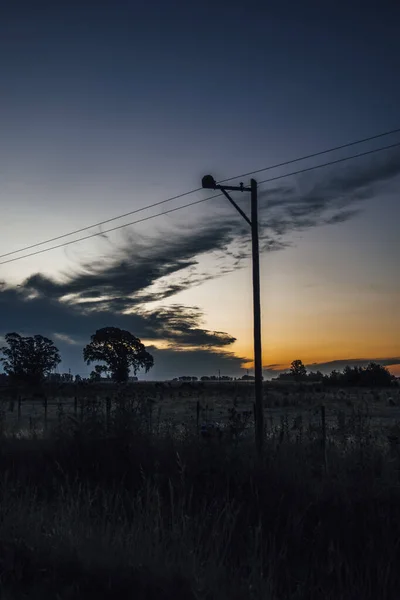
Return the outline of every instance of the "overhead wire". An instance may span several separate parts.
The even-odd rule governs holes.
[[[285,177],[292,176],[307,172],[318,169],[324,167],[336,164],[355,158],[357,158],[368,155],[378,152],[394,148],[400,146],[400,142],[393,144],[389,145],[375,149],[352,155],[349,157],[345,157],[310,167],[306,168],[286,174],[281,175],[266,179],[257,183],[262,184],[268,182],[276,181]]]
[[[101,221],[96,223],[73,231],[68,233],[64,234],[33,244],[29,246],[0,255],[1,258],[37,247],[42,245],[53,242],[63,238],[71,236],[105,224],[149,209],[186,196],[201,190],[203,188],[198,188],[198,189],[186,192],[140,208],[128,212],[124,214]]]
[[[50,243],[103,225],[144,211],[184,197],[203,190],[201,187],[168,198],[125,213],[72,231],[68,233],[53,237],[16,250],[5,253],[0,255],[0,259]],[[289,160],[252,171],[221,180],[217,183],[222,183],[250,175],[270,170],[312,158],[369,141],[400,132],[400,128],[396,128],[391,130],[351,142]],[[260,184],[269,181],[273,181],[291,175],[306,171],[302,170],[290,174],[277,176],[276,178],[269,179],[259,182]],[[315,167],[310,167],[309,170],[323,166],[327,166],[328,163]],[[346,159],[340,159],[336,162],[341,162]]]
[[[186,208],[192,206],[223,196],[224,194],[221,193],[205,198],[146,217],[102,231],[57,245],[4,261],[0,262],[0,266],[6,264],[20,260],[59,248],[75,243],[89,239],[133,225]],[[400,146],[400,142],[393,144],[345,157],[310,167],[266,179],[258,182],[259,185],[285,178],[343,162]],[[93,227],[91,226],[53,239],[53,241]],[[19,250],[22,251],[43,244],[47,242],[41,242],[32,246]],[[0,258],[19,252],[15,251],[4,255],[0,255]],[[194,192],[187,192],[183,194],[173,198],[175,199]],[[165,200],[158,203],[158,205],[164,203],[169,200]],[[102,224],[118,218],[117,217],[108,221],[104,221]],[[132,212],[140,212],[143,208]]]
[[[73,240],[68,241],[61,244],[33,252],[23,256],[0,262],[0,265],[2,265],[13,262],[59,248],[105,234],[114,231],[121,229],[128,226],[147,221],[160,216],[164,215],[198,204],[202,203],[217,197],[222,196],[222,194],[218,194],[213,196],[199,200],[155,214],[129,223],[124,224],[99,232]]]
[[[363,143],[400,132],[400,128],[397,128],[371,136],[324,150],[316,152],[297,158],[289,160],[245,173],[221,180],[217,183],[222,183],[243,177],[274,169],[301,161],[319,156]]]

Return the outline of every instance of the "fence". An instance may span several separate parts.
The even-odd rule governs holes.
[[[307,410],[298,406],[281,408],[268,407],[265,411],[266,437],[276,436],[279,441],[301,438],[304,432],[320,440],[325,464],[327,443],[334,438],[347,439],[355,432],[360,431],[373,423],[375,429],[387,430],[383,437],[394,445],[399,434],[396,429],[396,418],[400,423],[400,408],[395,406],[385,409],[386,413],[379,416],[371,412],[366,404],[364,410],[338,410],[322,403]],[[0,396],[0,408],[3,430],[14,432],[43,432],[69,416],[78,423],[83,423],[88,413],[96,411],[103,416],[106,432],[109,428],[113,411],[119,400],[111,394],[94,394],[90,392],[66,398],[55,398],[45,394],[38,398],[28,398],[20,394],[5,398]],[[254,433],[254,414],[250,403],[246,410],[238,410],[233,406],[227,406],[224,415],[215,416],[213,406],[204,399],[190,399],[190,409],[185,416],[185,422],[179,422],[172,414],[169,418],[161,419],[163,407],[155,398],[138,396],[136,410],[150,433],[162,430],[167,422],[177,432],[192,424],[199,435],[206,438],[231,436],[235,441]]]

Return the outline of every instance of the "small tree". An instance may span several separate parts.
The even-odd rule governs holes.
[[[74,377],[73,376],[71,373],[63,373],[61,376],[61,380],[66,383],[70,383],[73,382]]]
[[[96,381],[96,382],[100,381],[101,377],[101,375],[98,371],[94,370],[92,370],[90,374],[90,380],[92,381]]]
[[[377,363],[371,362],[366,368],[363,373],[365,385],[373,387],[381,387],[390,386],[395,379],[395,377],[391,374],[387,368]]]
[[[13,379],[19,382],[35,384],[39,383],[62,361],[58,350],[50,339],[39,335],[32,337],[23,337],[16,333],[9,333],[4,337],[8,346],[3,346],[0,350],[4,356],[0,360],[3,364],[4,371]]]
[[[322,382],[324,377],[322,373],[319,371],[315,372],[309,372],[307,377],[308,381],[315,382]]]
[[[305,379],[307,375],[307,371],[305,366],[304,365],[301,360],[293,360],[290,367],[290,372],[293,377],[296,381],[300,381]]]
[[[154,364],[154,359],[146,350],[140,339],[127,331],[112,327],[108,327],[97,330],[95,334],[91,336],[91,342],[84,348],[83,353],[84,359],[88,365],[98,361],[107,363],[96,370],[98,371],[109,371],[113,380],[117,382],[126,382],[129,376],[129,372],[132,367],[135,375],[140,368],[145,368],[146,374]]]

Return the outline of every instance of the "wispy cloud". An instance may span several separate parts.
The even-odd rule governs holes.
[[[78,342],[68,335],[59,333],[54,333],[53,336],[57,341],[65,342],[66,343],[73,346],[78,344]]]
[[[173,228],[163,229],[151,239],[142,235],[126,234],[118,246],[107,240],[107,252],[95,260],[81,262],[75,269],[64,274],[57,280],[38,273],[31,276],[16,289],[0,282],[0,335],[13,330],[54,336],[67,345],[84,343],[97,328],[111,325],[131,330],[140,337],[149,340],[162,340],[171,345],[171,350],[197,348],[209,356],[226,354],[226,349],[236,340],[229,333],[210,331],[202,327],[202,314],[199,308],[177,305],[150,310],[151,302],[161,301],[204,282],[243,267],[251,252],[249,226],[228,207],[220,220],[198,217],[196,221]],[[281,251],[292,244],[290,234],[296,231],[319,226],[340,224],[357,216],[362,208],[362,201],[378,196],[400,172],[400,154],[393,151],[378,160],[365,161],[362,165],[333,170],[318,178],[310,176],[294,180],[292,184],[284,183],[260,194],[260,251]],[[216,269],[201,269],[201,258],[212,254]]]
[[[231,352],[222,351],[200,348],[188,350],[182,350],[171,348],[162,350],[149,346],[149,351],[153,354],[155,361],[155,366],[149,374],[149,378],[160,379],[166,379],[170,378],[172,372],[177,376],[182,376],[187,375],[200,377],[203,375],[217,375],[220,370],[221,375],[238,376],[245,373],[242,364],[248,361],[245,357],[240,357]]]
[[[360,203],[375,197],[389,189],[393,180],[400,175],[400,153],[397,149],[387,151],[381,156],[364,160],[360,163],[333,168],[317,176],[308,173],[293,179],[291,186],[286,183],[260,192],[261,206],[261,215],[265,222],[265,227],[277,236],[288,235],[293,232],[323,225],[342,223],[357,216],[362,210]]]
[[[229,206],[219,219],[210,220],[208,215],[182,227],[161,229],[157,235],[150,239],[142,235],[126,234],[119,245],[108,243],[107,253],[100,259],[82,262],[74,271],[64,274],[62,281],[56,281],[38,273],[28,278],[22,286],[26,294],[41,294],[46,297],[56,299],[73,295],[75,300],[85,301],[88,309],[97,299],[97,309],[124,311],[138,306],[172,297],[178,293],[242,267],[251,256],[250,227]],[[323,225],[336,225],[354,218],[362,211],[362,203],[384,189],[400,172],[400,152],[390,151],[387,156],[364,161],[361,165],[336,168],[317,178],[311,174],[293,180],[292,184],[284,183],[260,194],[260,247],[262,252],[282,250],[293,244],[290,233]],[[200,269],[200,258],[212,254],[217,268],[205,271]],[[217,265],[218,258],[223,258],[222,263]]]

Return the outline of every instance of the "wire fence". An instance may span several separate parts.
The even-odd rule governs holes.
[[[119,407],[123,404],[128,407],[146,433],[157,436],[167,432],[179,438],[191,432],[206,440],[224,440],[228,438],[237,444],[254,437],[255,414],[254,405],[251,401],[245,406],[237,406],[235,401],[228,403],[224,411],[216,411],[214,403],[206,398],[192,398],[185,415],[163,414],[163,405],[159,397],[151,397],[146,394],[128,397],[123,394],[76,394],[70,397],[55,397],[45,393],[40,397],[26,397],[22,394],[0,397],[0,413],[2,434],[7,436],[28,437],[41,437],[68,422],[84,429],[93,419],[102,424],[102,435],[107,436]],[[381,398],[381,405],[370,406],[365,400],[356,406],[349,401],[341,407],[320,403],[310,407],[302,406],[268,407],[264,409],[266,438],[280,444],[288,442],[302,443],[313,441],[321,450],[324,466],[327,470],[327,447],[332,444],[344,450],[354,445],[373,444],[385,447],[395,454],[400,450],[400,391],[386,391]]]

